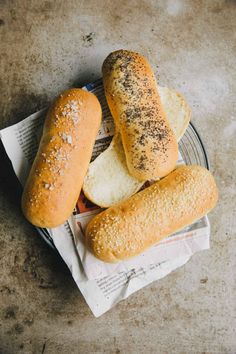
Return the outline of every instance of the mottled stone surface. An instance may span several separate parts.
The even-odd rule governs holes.
[[[61,91],[73,85],[80,85],[100,77],[100,70],[103,59],[112,50],[122,48],[137,50],[147,56],[152,64],[160,83],[176,89],[184,94],[192,107],[193,115],[192,119],[203,138],[220,191],[219,206],[209,215],[212,227],[211,249],[195,255],[186,265],[167,277],[138,292],[98,319],[94,318],[60,258],[50,250],[33,229],[22,217],[19,206],[20,191],[1,150],[0,186],[1,320],[0,352],[5,354],[22,353],[227,353],[236,353],[236,240],[236,195],[235,191],[236,153],[236,2],[232,0],[217,0],[117,1],[75,1],[2,0],[0,20],[1,71],[0,76],[1,128],[18,121],[47,104]]]

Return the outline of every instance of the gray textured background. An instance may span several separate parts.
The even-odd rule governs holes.
[[[176,89],[184,94],[192,108],[192,119],[200,133],[207,148],[212,170],[216,178],[220,191],[219,206],[209,215],[212,227],[211,249],[195,255],[188,264],[162,280],[138,292],[98,319],[94,318],[70,276],[69,272],[57,255],[53,253],[21,215],[19,204],[20,191],[1,150],[0,187],[1,319],[0,353],[135,353],[236,353],[236,244],[235,240],[236,216],[235,174],[236,170],[236,109],[235,105],[236,71],[236,2],[232,0],[218,1],[169,0],[165,1],[106,1],[86,0],[53,1],[1,0],[0,41],[1,70],[0,75],[1,128],[18,121],[36,110],[45,106],[62,90],[75,85],[81,85],[101,76],[100,70],[103,59],[112,50],[122,48],[137,50],[147,56],[153,66],[160,83]]]

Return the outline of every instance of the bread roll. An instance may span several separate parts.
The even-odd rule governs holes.
[[[118,130],[120,131],[126,157],[127,166],[131,175],[140,181],[155,180],[168,174],[175,168],[178,156],[178,147],[176,138],[167,118],[161,103],[154,74],[147,60],[139,54],[124,50],[119,50],[110,54],[104,61],[102,70],[105,93],[109,107]]]
[[[41,227],[55,227],[65,222],[72,212],[78,198],[87,169],[91,158],[93,146],[97,135],[101,120],[101,106],[96,96],[81,89],[70,89],[59,96],[47,114],[44,126],[43,133],[38,151],[25,186],[22,198],[22,209],[25,216],[32,224]]]
[[[166,177],[149,187],[126,200],[104,211],[96,216],[88,225],[86,231],[86,243],[96,257],[106,262],[115,262],[135,256],[141,253],[147,248],[155,244],[165,237],[187,226],[203,216],[215,206],[218,198],[218,191],[213,177],[207,169],[196,165],[191,166],[180,166]]]

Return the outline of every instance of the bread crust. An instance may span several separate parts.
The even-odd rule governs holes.
[[[153,179],[155,180],[168,174],[175,168],[178,156],[178,146],[176,138],[167,118],[162,106],[154,74],[148,62],[144,57],[137,53],[124,50],[119,50],[110,54],[105,60],[102,67],[104,87],[108,104],[118,130],[120,131],[125,152],[127,164],[130,174],[141,181]]]
[[[95,140],[101,121],[101,106],[96,96],[81,89],[70,89],[59,96],[49,110],[46,117],[43,132],[38,151],[25,186],[22,197],[22,210],[26,218],[33,224],[40,227],[55,227],[63,223],[72,213],[81,189],[83,181],[85,175],[90,161]]]
[[[218,191],[213,177],[208,170],[200,166],[193,165],[191,166],[182,166],[177,168],[166,177],[155,183],[151,186],[131,197],[125,201],[113,206],[99,214],[88,224],[86,231],[86,241],[87,245],[94,255],[101,260],[107,262],[117,262],[138,255],[165,237],[187,226],[203,216],[211,210],[216,204],[218,197]]]

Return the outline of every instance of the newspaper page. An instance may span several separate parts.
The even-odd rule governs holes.
[[[155,246],[140,256],[128,262],[122,262],[115,265],[107,264],[98,260],[86,251],[83,242],[83,230],[88,221],[97,213],[102,210],[87,200],[81,192],[74,214],[67,223],[54,229],[40,229],[49,240],[53,240],[53,243],[69,268],[80,290],[95,316],[99,316],[120,301],[141,288],[154,281],[163,277],[175,269],[186,263],[194,252],[209,248],[209,236],[210,232],[208,219],[205,217],[185,230],[171,236],[161,243]],[[38,147],[46,110],[41,110],[17,124],[0,131],[2,141],[16,174],[23,186]],[[103,121],[95,145],[92,160],[108,147],[114,132],[113,121],[106,103],[101,80],[84,87],[89,91],[94,92],[100,101],[103,111]]]

